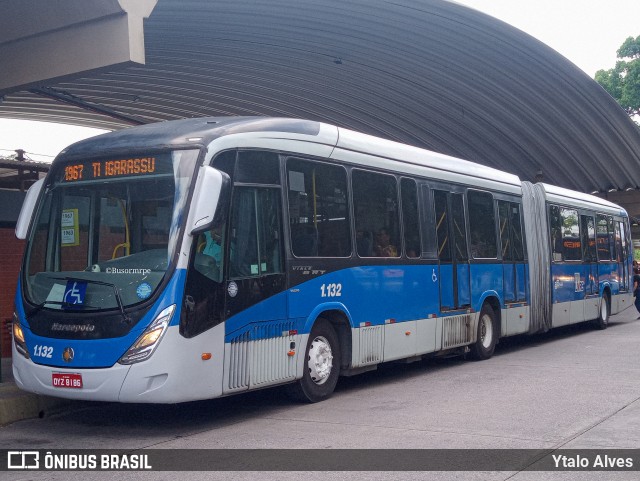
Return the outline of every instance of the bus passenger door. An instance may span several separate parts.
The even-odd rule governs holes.
[[[438,190],[434,190],[434,203],[436,215],[436,227],[438,247],[440,290],[440,310],[445,311],[465,308],[469,307],[471,302],[470,279],[470,273],[466,234],[463,194],[453,193]]]
[[[595,221],[593,215],[581,215],[581,240],[582,256],[585,275],[584,298],[584,319],[589,320],[597,318],[599,313],[599,285],[597,255],[597,244],[595,228]]]
[[[616,247],[616,251],[618,255],[618,269],[620,290],[625,292],[629,291],[629,268],[628,257],[629,255],[625,225],[623,221],[614,221],[615,227]]]
[[[503,293],[505,305],[516,301],[517,281],[517,273],[513,259],[512,250],[513,244],[510,235],[511,231],[510,226],[510,203],[505,201],[498,201],[498,207],[502,258],[503,264]]]
[[[287,313],[286,295],[280,295],[285,290],[286,282],[283,266],[280,188],[244,186],[235,185],[233,194],[229,241],[227,247],[229,262],[226,295],[226,342],[231,352],[225,353],[225,371],[229,373],[229,385],[224,387],[225,393],[265,385],[295,377],[295,366],[293,361],[281,352],[283,341],[282,332],[291,330],[286,321]]]
[[[529,327],[528,310],[526,306],[526,267],[524,251],[524,242],[522,232],[521,211],[520,204],[506,201],[498,201],[498,208],[500,227],[500,237],[503,266],[503,293],[506,310],[506,335],[518,334],[527,331]]]

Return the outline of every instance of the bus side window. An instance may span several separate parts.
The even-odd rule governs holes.
[[[581,215],[581,243],[583,260],[589,262],[593,262],[597,261],[595,231],[594,220],[592,216],[588,215]]]
[[[549,207],[549,218],[550,238],[552,253],[552,261],[562,261],[562,219],[559,206],[553,205]]]
[[[415,181],[411,179],[403,178],[401,181],[402,217],[403,221],[405,247],[407,257],[412,258],[417,258],[421,256],[420,224],[418,210],[418,200],[417,187]]]
[[[524,246],[522,234],[522,230],[519,204],[505,201],[498,201],[499,224],[499,228],[502,250],[502,259],[505,261],[524,261]]]
[[[454,249],[455,251],[454,256],[456,261],[468,261],[468,255],[466,235],[466,228],[464,212],[464,205],[463,194],[453,193],[451,195],[451,212],[453,233]]]
[[[613,221],[614,232],[615,238],[615,261],[620,262],[623,260],[622,249],[621,224],[621,222]]]
[[[611,261],[611,246],[610,248],[611,241],[609,233],[609,225],[608,216],[598,214],[596,218],[596,229],[597,251],[599,261]]]
[[[291,249],[295,257],[349,257],[352,251],[347,186],[347,173],[343,167],[331,165],[320,162],[289,158],[287,162],[288,203]]]
[[[512,246],[513,260],[518,261],[524,261],[525,257],[525,246],[523,238],[520,205],[512,202],[511,207],[511,236]]]
[[[234,181],[235,165],[237,152],[234,150],[229,150],[220,153],[216,156],[212,162],[212,166],[219,170],[228,174],[232,183]]]
[[[468,190],[468,199],[469,225],[471,237],[471,251],[474,258],[497,258],[497,249],[496,218],[493,197],[490,193],[470,190]]]
[[[436,220],[436,233],[437,239],[438,257],[440,261],[452,261],[449,237],[449,230],[447,214],[448,210],[447,205],[447,196],[446,192],[436,190],[434,193],[434,204]]]
[[[356,232],[361,233],[362,237],[368,236],[368,232],[374,234],[373,253],[358,251],[359,257],[367,257],[371,255],[379,257],[399,257],[401,252],[398,204],[397,182],[394,176],[358,170],[354,170],[352,176],[353,192]],[[358,241],[357,245],[364,247],[364,242]]]
[[[509,213],[509,209],[510,203],[505,201],[498,201],[499,229],[501,244],[502,259],[505,261],[513,261],[513,245],[510,238],[510,233],[509,222],[510,218]]]
[[[280,166],[279,156],[276,152],[247,150],[249,151],[238,151],[234,183],[280,185],[280,179],[279,164]]]
[[[580,247],[580,235],[578,215],[577,211],[573,209],[561,208],[562,226],[562,242],[563,260],[582,260],[582,255]]]

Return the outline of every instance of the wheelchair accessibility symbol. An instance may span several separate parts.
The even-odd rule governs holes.
[[[63,298],[63,303],[71,305],[80,305],[84,304],[87,283],[79,281],[69,280],[67,282]]]

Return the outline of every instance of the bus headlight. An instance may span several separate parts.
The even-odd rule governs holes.
[[[156,318],[144,331],[128,351],[122,356],[118,362],[125,365],[140,362],[149,358],[157,347],[171,320],[176,307],[175,303],[161,312]]]
[[[17,315],[14,311],[13,315],[12,326],[13,338],[16,349],[23,356],[28,359],[30,358],[29,354],[24,337],[24,334]]]

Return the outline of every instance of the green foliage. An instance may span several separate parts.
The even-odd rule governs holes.
[[[632,117],[640,115],[640,35],[636,38],[628,37],[617,52],[618,61],[613,69],[605,70],[600,70],[596,72],[595,79],[625,110]]]
[[[636,59],[640,58],[640,35],[635,39],[632,37],[628,37],[617,52],[618,58],[627,58]]]

